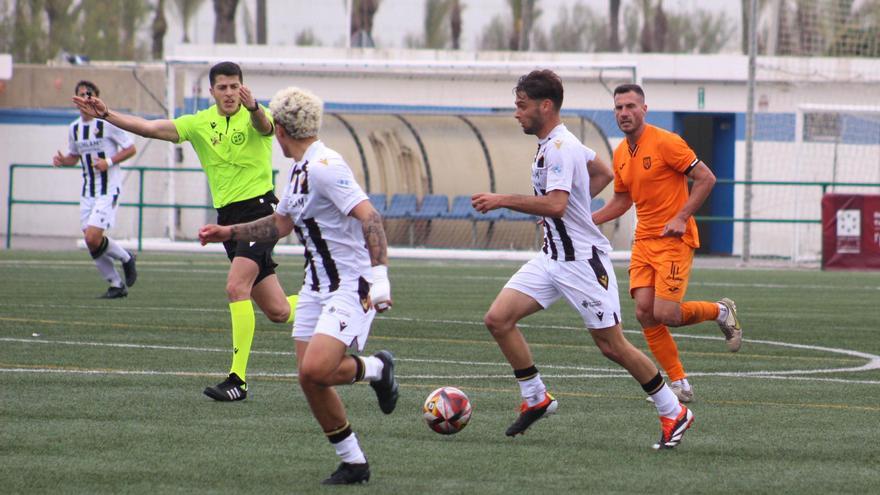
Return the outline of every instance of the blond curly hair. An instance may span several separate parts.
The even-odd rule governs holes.
[[[317,136],[322,123],[323,107],[323,101],[317,96],[307,90],[296,87],[288,87],[277,92],[270,102],[269,107],[274,119],[275,125],[280,125],[293,139],[300,139]]]

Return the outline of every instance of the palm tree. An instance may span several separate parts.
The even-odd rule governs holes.
[[[609,51],[614,52],[619,52],[621,49],[620,39],[619,35],[620,9],[621,4],[620,0],[610,0],[609,3]]]
[[[235,16],[239,0],[213,0],[215,16],[214,43],[236,43],[235,24]]]
[[[352,47],[374,47],[375,45],[372,35],[373,21],[376,13],[380,5],[381,0],[353,0],[351,15],[351,29],[350,34]]]
[[[182,21],[183,35],[182,42],[187,43],[191,42],[189,35],[189,26],[192,19],[204,2],[204,0],[174,0],[175,5],[180,15],[181,23]]]
[[[452,49],[456,50],[460,49],[460,42],[462,27],[462,13],[465,7],[460,0],[451,0],[450,15],[450,29],[452,41]]]
[[[164,55],[164,37],[167,31],[167,22],[164,13],[164,6],[165,0],[158,0],[154,17],[151,28],[152,46],[151,54],[154,60],[161,60]]]

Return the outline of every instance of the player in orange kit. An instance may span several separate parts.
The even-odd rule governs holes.
[[[699,247],[699,236],[693,215],[709,195],[715,183],[715,176],[679,135],[645,123],[646,108],[644,90],[637,84],[623,84],[614,90],[614,103],[616,122],[626,138],[616,148],[613,158],[614,180],[614,195],[604,207],[593,213],[593,220],[598,225],[619,217],[635,204],[638,219],[630,264],[630,293],[636,303],[636,315],[652,353],[666,372],[672,389],[681,402],[691,402],[694,395],[669,328],[694,324],[711,320],[716,321],[724,334],[729,352],[738,352],[742,341],[742,330],[734,301],[723,297],[719,302],[699,301],[682,302],[686,292],[695,249]],[[692,190],[688,192],[688,176],[693,180]]]

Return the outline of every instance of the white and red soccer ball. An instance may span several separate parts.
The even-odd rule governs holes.
[[[429,427],[437,433],[447,435],[459,432],[468,424],[472,414],[472,407],[469,399],[465,393],[455,387],[442,387],[435,390],[428,395],[423,407],[423,417]]]

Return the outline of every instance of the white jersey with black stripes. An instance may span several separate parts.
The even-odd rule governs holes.
[[[349,215],[352,209],[368,197],[356,181],[350,168],[340,154],[328,148],[320,141],[315,141],[306,151],[302,159],[291,166],[284,191],[275,213],[288,216],[293,220],[295,233],[305,248],[305,264],[304,287],[324,294],[341,288],[358,291],[359,278],[363,277],[368,282],[372,282],[370,257],[366,248],[361,223]]]
[[[110,123],[100,119],[92,119],[84,122],[81,116],[69,125],[69,143],[68,150],[71,155],[79,155],[81,164],[83,180],[81,197],[95,197],[105,195],[118,195],[122,185],[122,174],[120,166],[114,163],[107,171],[102,172],[95,168],[94,164],[100,159],[112,158],[119,150],[131,147],[134,143],[129,134]]]
[[[581,143],[563,124],[559,124],[543,139],[539,141],[539,147],[532,166],[532,185],[536,195],[546,195],[553,190],[561,190],[569,193],[567,209],[562,218],[543,217],[544,237],[542,251],[551,259],[561,261],[586,260],[591,258],[593,246],[606,254],[612,250],[611,244],[592,221],[590,189],[590,178],[586,164],[596,158],[596,152]]]

